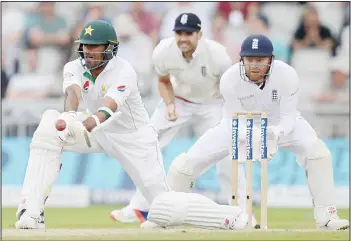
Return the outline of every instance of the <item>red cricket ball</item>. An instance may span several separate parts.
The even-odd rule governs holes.
[[[57,121],[56,124],[56,128],[58,131],[62,131],[65,130],[66,126],[66,121],[61,119]]]

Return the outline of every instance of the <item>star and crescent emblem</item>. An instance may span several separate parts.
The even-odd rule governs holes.
[[[92,33],[94,30],[91,26],[90,24],[89,27],[85,28],[85,34],[84,35],[90,34],[88,35],[92,36]]]

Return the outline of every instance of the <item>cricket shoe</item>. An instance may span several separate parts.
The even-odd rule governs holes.
[[[24,198],[19,205],[19,206],[16,213],[16,221],[19,221],[21,217],[26,211],[25,204],[26,200]],[[38,227],[40,228],[38,229],[45,229],[44,209],[45,208],[43,208],[40,214]],[[47,195],[44,201],[44,207],[48,199],[48,197]]]
[[[166,228],[155,223],[148,220],[144,221],[146,222],[141,223],[140,228],[147,229],[153,229],[162,228]]]
[[[219,229],[239,230],[242,230],[247,228],[248,222],[248,216],[245,211],[242,210],[234,216],[231,216],[231,215],[224,219],[222,224]]]
[[[139,221],[141,223],[145,222],[147,218],[148,212],[135,209],[131,208],[129,205],[119,210],[113,210],[110,214],[111,219],[118,221],[122,223],[128,223],[137,222]]]
[[[252,227],[255,229],[260,229],[261,228],[259,222],[258,224],[254,215],[252,215]],[[247,220],[247,224],[245,228],[248,228],[248,222]]]
[[[38,226],[39,229],[45,229],[45,224],[44,213],[44,209],[40,214]],[[23,215],[25,212],[26,214],[26,209],[23,209],[19,211],[16,214],[16,221],[19,221]]]
[[[44,217],[43,211],[42,213],[43,215],[41,215],[37,218],[31,217],[25,209],[24,209],[20,212],[21,214],[19,215],[19,219],[15,224],[15,228],[18,229],[45,229]]]
[[[244,229],[248,229],[248,216],[246,212],[241,212],[236,218],[230,221],[231,220],[227,219],[225,221],[225,226],[229,225],[229,229],[240,230]],[[252,215],[252,228],[256,229],[260,229],[260,224],[258,224],[254,215]]]
[[[344,219],[340,219],[338,215],[337,216],[337,211],[335,207],[331,206],[326,208],[326,210],[315,210],[316,224],[316,228],[320,230],[345,230],[349,228],[349,220]]]

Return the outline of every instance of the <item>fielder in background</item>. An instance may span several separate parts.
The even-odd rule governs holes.
[[[247,215],[241,208],[215,204],[212,200],[198,194],[169,192],[164,171],[162,158],[156,132],[149,123],[149,118],[141,99],[137,85],[137,78],[136,74],[128,62],[116,56],[119,45],[114,27],[103,21],[93,21],[85,25],[79,37],[78,59],[67,63],[64,68],[63,79],[63,90],[65,94],[64,112],[60,113],[54,109],[45,111],[38,127],[33,136],[30,148],[30,154],[18,209],[16,213],[17,221],[15,225],[16,229],[45,229],[43,209],[45,201],[50,193],[51,187],[55,182],[61,167],[61,157],[62,151],[71,151],[83,153],[103,152],[119,161],[149,203],[155,199],[159,205],[175,205],[179,213],[175,214],[156,209],[156,213],[167,220],[171,220],[170,225],[184,223],[203,228],[242,229],[246,227],[247,221]],[[81,96],[92,114],[84,114],[77,111]],[[95,175],[103,175],[102,172]]]
[[[201,172],[222,158],[229,154],[231,139],[231,119],[234,112],[265,112],[268,116],[268,128],[267,132],[268,144],[268,154],[271,158],[276,152],[278,147],[293,152],[296,156],[298,165],[305,169],[309,189],[313,200],[314,214],[317,229],[334,230],[341,230],[349,228],[349,221],[338,217],[334,199],[335,195],[331,154],[323,141],[318,138],[314,130],[306,120],[302,117],[297,109],[297,105],[299,93],[299,79],[295,70],[287,64],[274,59],[274,55],[272,42],[266,37],[262,35],[253,35],[246,38],[242,44],[240,54],[241,60],[226,71],[221,80],[220,90],[225,100],[223,118],[219,125],[207,131],[192,147],[186,154],[177,158],[172,164],[180,170],[178,175],[168,174],[168,179],[172,179],[180,184],[184,184],[188,181],[184,188],[191,185],[182,170]],[[152,205],[149,212],[149,221],[163,226],[165,222],[159,218]],[[259,150],[259,136],[254,135],[253,140],[254,150]],[[245,159],[245,153],[239,151],[239,160]],[[254,152],[254,159],[259,160],[259,152]],[[260,133],[259,129],[253,133]],[[245,150],[243,145],[241,149]]]
[[[190,13],[182,13],[176,18],[174,27],[175,37],[163,39],[153,51],[153,63],[159,79],[159,91],[162,98],[151,118],[151,124],[158,131],[161,149],[168,145],[183,125],[194,125],[195,134],[199,137],[204,134],[206,130],[218,124],[222,117],[223,99],[219,90],[220,77],[232,64],[231,58],[227,53],[225,47],[214,41],[202,38],[201,22],[197,15]],[[110,214],[111,218],[124,223],[128,222],[145,221],[149,205],[138,189],[128,205],[120,210],[113,210]],[[205,168],[189,170],[182,169],[182,164],[175,163],[169,171],[178,173],[180,171],[191,185],[178,185],[178,180],[169,180],[170,188],[174,190],[188,192],[198,176],[206,172]],[[230,200],[231,186],[231,161],[227,158],[218,162],[217,167],[222,192],[228,194],[228,201]],[[244,171],[242,166],[239,166],[239,206],[245,209],[246,187]],[[201,164],[202,160],[200,158],[196,160]],[[220,157],[214,157],[220,161]]]

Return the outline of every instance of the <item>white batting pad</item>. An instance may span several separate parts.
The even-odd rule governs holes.
[[[28,165],[24,182],[22,194],[22,199],[26,199],[26,206],[27,210],[30,215],[35,217],[39,216],[42,207],[44,202],[45,197],[49,194],[50,190],[56,179],[60,170],[60,163],[61,153],[35,148],[31,148],[30,155]]]
[[[30,216],[39,217],[41,210],[44,205],[44,199],[49,193],[53,184],[56,180],[60,169],[61,150],[62,150],[61,144],[56,135],[55,122],[60,114],[54,110],[46,110],[44,113],[41,121],[33,136],[27,168],[21,195],[21,203],[20,207],[25,207]]]
[[[174,191],[161,194],[156,197],[151,205],[148,217],[148,220],[162,226],[167,227],[181,225],[188,225],[201,228],[208,228],[233,229],[246,227],[247,221],[247,216],[241,208],[233,206],[219,205],[207,198],[199,194],[193,193],[172,192]]]

